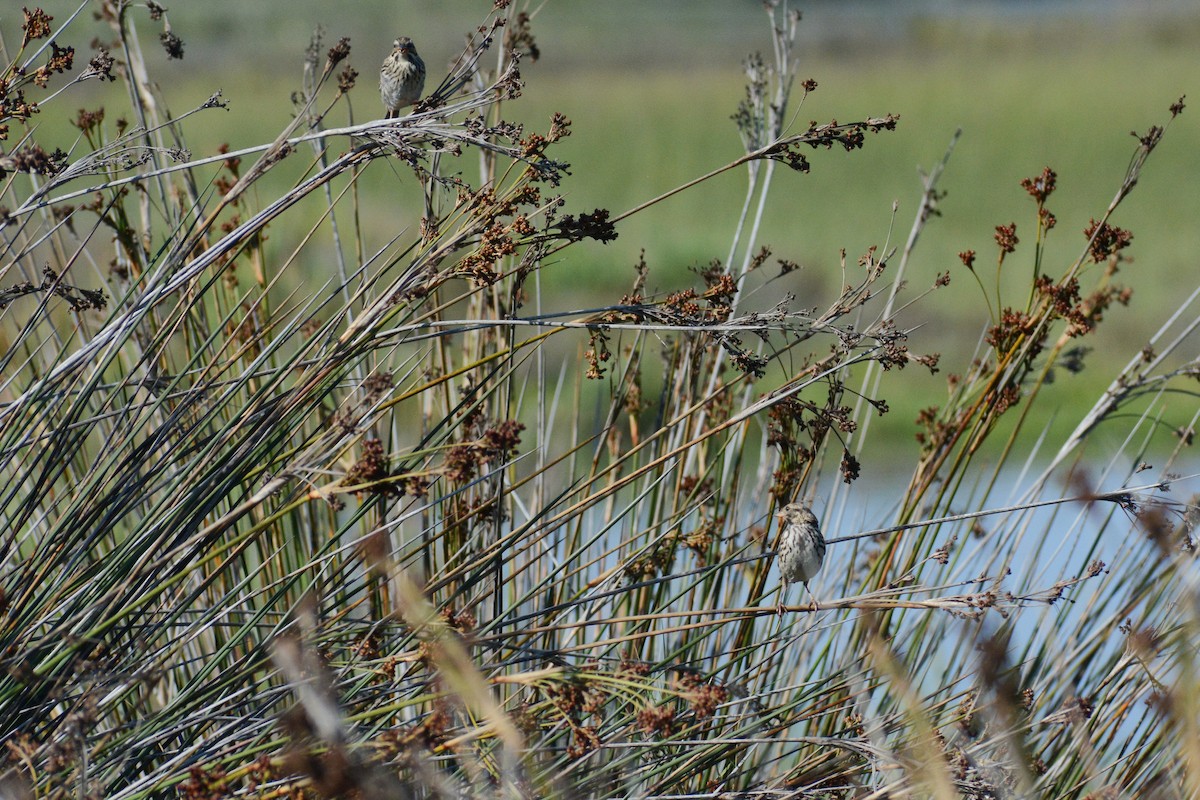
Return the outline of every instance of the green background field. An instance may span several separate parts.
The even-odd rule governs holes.
[[[994,226],[1015,221],[1024,246],[1004,265],[1004,305],[1024,302],[1032,263],[1033,205],[1017,183],[1049,165],[1059,173],[1059,190],[1048,203],[1059,219],[1049,241],[1044,271],[1056,275],[1082,251],[1084,227],[1108,206],[1136,144],[1129,134],[1166,121],[1168,105],[1187,92],[1198,98],[1200,14],[1081,4],[971,4],[944,6],[816,3],[802,7],[798,75],[815,79],[820,87],[797,112],[797,131],[811,121],[849,121],[890,112],[901,115],[898,131],[870,137],[864,152],[814,151],[811,175],[779,171],[759,241],[804,268],[782,279],[752,282],[747,308],[770,306],[787,290],[807,305],[824,307],[841,285],[840,250],[850,266],[870,246],[903,246],[921,190],[918,172],[939,160],[957,127],[964,131],[941,186],[948,194],[920,242],[907,272],[908,298],[928,288],[940,272],[951,271],[953,284],[902,314],[901,324],[914,327],[912,350],[944,352],[943,376],[911,375],[887,425],[908,436],[915,411],[944,397],[944,373],[963,370],[988,320],[980,290],[955,255],[974,248],[985,285],[994,285]],[[573,119],[573,134],[554,153],[572,164],[574,176],[565,186],[568,212],[603,207],[618,213],[736,157],[742,152],[731,116],[743,92],[742,61],[749,51],[769,49],[766,17],[757,1],[733,2],[547,2],[533,19],[542,58],[521,65],[527,93],[504,109],[512,118],[542,131],[555,110]],[[362,73],[351,100],[356,122],[379,115],[375,73],[395,34],[413,35],[430,68],[432,86],[491,3],[262,3],[171,7],[172,28],[185,40],[185,60],[171,63],[152,44],[157,29],[147,21],[145,40],[168,102],[178,115],[221,88],[231,110],[210,112],[184,130],[194,156],[210,155],[222,141],[235,148],[268,141],[288,122],[308,35],[321,25],[328,45],[343,35],[351,38],[351,63]],[[1113,221],[1134,232],[1133,259],[1117,279],[1135,286],[1133,306],[1112,310],[1084,373],[1059,382],[1062,400],[1093,399],[1197,281],[1200,244],[1200,128],[1191,109],[1173,124],[1135,192]],[[545,308],[590,308],[619,300],[633,277],[631,266],[644,248],[654,290],[667,291],[697,284],[687,270],[726,257],[746,185],[746,173],[736,170],[622,223],[616,242],[574,247],[542,274]],[[410,174],[378,163],[363,183],[367,240],[381,246],[404,227],[415,229],[420,192]],[[282,227],[271,236],[280,256],[303,230]],[[292,178],[310,157],[302,153],[277,179]],[[475,162],[464,158],[463,175],[471,180]],[[339,110],[328,124],[347,121]]]

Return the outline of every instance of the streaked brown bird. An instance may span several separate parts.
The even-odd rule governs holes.
[[[784,609],[783,600],[786,595],[788,583],[801,582],[812,597],[808,582],[821,569],[826,551],[826,543],[817,518],[810,508],[802,504],[788,504],[775,515],[783,522],[778,545],[778,558],[783,584],[778,613],[782,614]]]
[[[418,54],[411,38],[403,36],[396,39],[393,44],[393,50],[383,63],[380,73],[380,93],[386,112],[386,119],[398,117],[400,109],[415,104],[420,98],[423,90],[426,73],[425,64]]]

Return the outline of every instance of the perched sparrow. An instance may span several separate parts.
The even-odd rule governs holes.
[[[789,504],[781,509],[776,516],[783,522],[778,544],[778,560],[783,581],[783,586],[778,612],[783,613],[783,600],[790,582],[801,582],[812,596],[807,582],[821,569],[826,551],[826,542],[820,530],[817,518],[807,506],[800,504]]]
[[[380,94],[386,110],[386,118],[391,119],[399,116],[399,110],[416,103],[419,99],[423,90],[426,71],[424,63],[418,54],[411,38],[402,36],[394,41],[393,50],[383,63],[380,74]]]

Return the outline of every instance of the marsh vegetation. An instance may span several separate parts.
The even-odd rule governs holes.
[[[0,787],[11,797],[1019,797],[1200,796],[1196,476],[1186,472],[1196,413],[1197,286],[1127,256],[1143,243],[1116,216],[1136,196],[1151,206],[1185,177],[1144,173],[1188,114],[1174,95],[1130,137],[1112,184],[1074,228],[1055,216],[1061,176],[1035,153],[1017,181],[994,183],[1021,215],[992,220],[948,265],[922,262],[922,245],[945,200],[942,184],[967,145],[947,131],[906,219],[895,213],[872,243],[835,256],[798,297],[795,280],[815,268],[766,238],[769,220],[805,198],[806,179],[884,147],[908,122],[901,106],[808,123],[822,77],[801,72],[794,46],[802,20],[784,4],[768,2],[762,55],[746,59],[742,101],[728,109],[741,151],[634,205],[607,209],[575,200],[608,176],[559,156],[578,127],[562,112],[517,124],[541,39],[525,9],[497,1],[445,72],[430,66],[425,99],[399,120],[346,113],[349,97],[375,97],[376,65],[355,70],[349,41],[312,37],[287,125],[260,140],[192,151],[214,114],[262,120],[217,94],[173,116],[153,64],[188,53],[164,8],[103,0],[61,20],[28,8],[3,77],[0,294]],[[723,245],[681,272],[625,252],[635,219],[732,175],[740,181]],[[772,513],[798,499],[817,508],[830,549],[808,595],[781,596]],[[1087,349],[1114,312],[1139,301],[1132,287],[1170,281],[1150,336]],[[969,285],[977,347],[929,326],[951,283]],[[906,443],[875,433],[896,406],[914,409]],[[606,257],[626,287],[570,271]],[[940,388],[914,398],[902,379],[917,371]],[[883,474],[893,496],[883,501],[860,488]],[[1097,384],[1069,384],[1085,364],[1106,376]],[[43,146],[69,122],[71,145]],[[90,90],[110,103],[75,109]],[[1063,407],[1051,384],[1078,396]]]

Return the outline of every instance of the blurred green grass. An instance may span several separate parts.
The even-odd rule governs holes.
[[[811,175],[778,170],[759,242],[804,268],[782,280],[751,282],[748,307],[770,306],[784,290],[795,292],[803,305],[823,306],[841,285],[840,251],[851,266],[870,245],[903,246],[921,192],[918,170],[939,160],[956,128],[964,131],[941,186],[947,196],[920,241],[906,277],[911,293],[925,290],[940,272],[951,271],[953,283],[902,315],[901,324],[916,327],[910,346],[917,352],[944,351],[943,371],[962,370],[987,321],[986,305],[955,254],[974,248],[985,285],[992,286],[993,226],[1016,221],[1023,246],[1004,266],[1004,304],[1024,302],[1031,270],[1034,207],[1017,182],[1049,165],[1059,173],[1058,190],[1048,203],[1059,219],[1048,243],[1045,270],[1055,275],[1080,253],[1088,220],[1101,215],[1118,186],[1136,142],[1128,134],[1167,120],[1167,105],[1194,88],[1200,74],[1188,30],[1200,33],[1200,18],[1153,18],[981,20],[933,16],[911,20],[897,36],[812,40],[803,47],[799,75],[815,79],[820,87],[797,112],[797,125],[894,113],[902,116],[897,131],[869,137],[865,151],[814,151]],[[568,213],[602,207],[618,213],[740,155],[740,146],[731,116],[744,90],[738,62],[751,46],[768,47],[765,21],[756,3],[663,6],[657,15],[624,3],[583,18],[577,4],[550,3],[534,22],[543,58],[522,64],[526,95],[505,107],[511,118],[543,131],[556,110],[573,119],[573,134],[554,153],[572,164],[575,177],[565,185]],[[1138,287],[1131,309],[1114,309],[1099,334],[1084,343],[1097,349],[1084,373],[1060,382],[1064,400],[1098,395],[1115,371],[1195,283],[1200,213],[1200,126],[1190,109],[1173,126],[1114,222],[1135,235],[1124,277]],[[223,141],[235,148],[270,140],[287,121],[308,29],[329,10],[300,3],[257,48],[237,52],[236,42],[268,23],[255,17],[233,22],[215,15],[173,15],[192,52],[182,64],[163,64],[166,96],[177,113],[223,87],[232,111],[211,113],[184,131],[195,156],[208,155]],[[642,249],[651,268],[650,288],[666,291],[697,283],[686,270],[726,256],[746,187],[745,173],[734,171],[622,222],[616,242],[572,247],[541,278],[556,308],[593,307],[620,299]],[[375,67],[397,26],[413,32],[435,76],[473,23],[476,9],[414,3],[399,25],[389,24],[387,7],[373,3],[328,25],[328,44],[344,33],[352,35],[352,63],[361,73],[351,101],[358,122],[378,114]],[[362,184],[368,241],[381,245],[403,227],[416,228],[421,192],[407,172],[380,162]],[[915,377],[888,419],[908,433],[915,411],[942,396],[945,376]],[[280,256],[303,231],[277,228],[272,235]],[[275,177],[281,182],[295,175],[310,156],[301,151]],[[823,30],[827,8],[819,6],[800,25]],[[240,13],[263,15],[268,3]],[[460,164],[470,181],[473,161]],[[316,278],[326,265],[311,264]]]
[[[749,303],[769,306],[783,289],[797,293],[803,304],[821,306],[840,288],[840,250],[850,265],[871,245],[903,246],[921,190],[917,169],[937,163],[957,127],[964,130],[941,186],[947,196],[919,242],[906,277],[913,294],[932,285],[938,272],[951,271],[952,284],[900,316],[903,325],[918,327],[910,340],[914,351],[944,353],[942,376],[910,369],[882,427],[908,437],[917,410],[944,398],[944,372],[963,371],[988,321],[984,300],[956,254],[974,248],[986,286],[993,285],[994,226],[1016,221],[1025,246],[1007,261],[1002,279],[1005,305],[1024,303],[1031,275],[1035,207],[1018,183],[1049,165],[1059,173],[1058,190],[1048,203],[1059,219],[1046,247],[1046,271],[1058,275],[1085,247],[1084,227],[1102,214],[1118,188],[1137,142],[1129,135],[1166,121],[1168,105],[1190,90],[1200,74],[1190,46],[1178,39],[1155,41],[1136,31],[1115,31],[1104,49],[1071,42],[1050,48],[1042,36],[1022,43],[1020,31],[989,31],[965,38],[945,31],[945,45],[892,49],[877,58],[858,50],[849,56],[820,52],[802,61],[799,72],[821,84],[798,113],[798,125],[894,112],[902,116],[897,132],[870,137],[863,152],[814,152],[810,175],[779,172],[760,240],[805,269],[766,286]],[[740,151],[730,115],[742,93],[740,77],[712,71],[661,71],[650,76],[606,77],[607,90],[580,92],[577,80],[540,76],[531,68],[528,107],[561,110],[575,120],[577,132],[560,149],[582,179],[570,188],[570,206],[621,211],[735,157]],[[1057,408],[1056,434],[1072,426],[1079,400],[1096,400],[1116,372],[1196,284],[1195,254],[1200,243],[1200,196],[1189,176],[1200,174],[1200,130],[1194,113],[1184,112],[1144,171],[1142,182],[1113,219],[1135,233],[1131,262],[1116,279],[1136,286],[1132,306],[1112,309],[1097,335],[1079,342],[1094,349],[1080,375],[1061,373],[1040,406],[1044,416]],[[587,285],[602,296],[609,281],[624,289],[641,247],[652,269],[651,287],[675,288],[688,267],[725,257],[745,190],[745,174],[728,174],[627,221],[611,246],[589,245],[561,267],[572,285]],[[899,209],[889,238],[893,201]],[[931,22],[922,41],[937,35]]]

